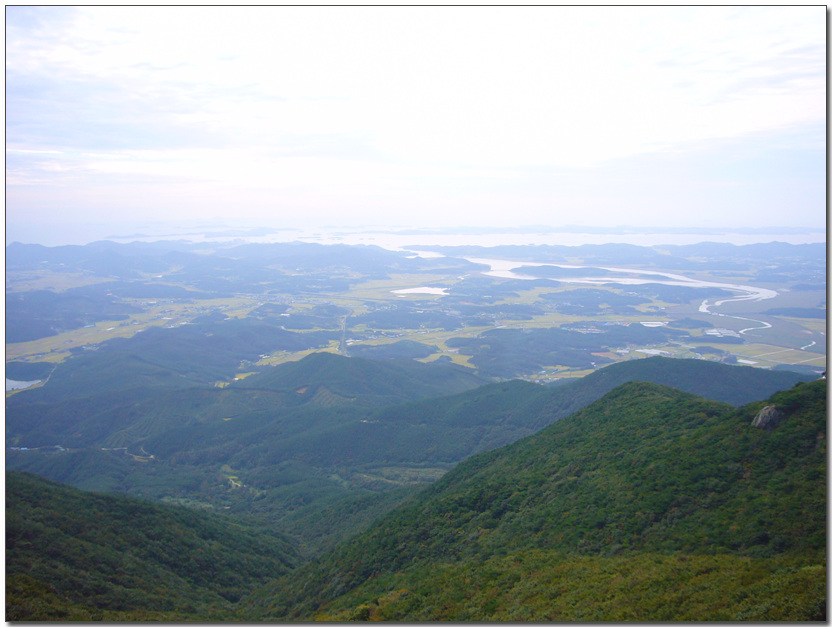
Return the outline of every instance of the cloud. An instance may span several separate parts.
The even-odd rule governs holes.
[[[679,181],[693,200],[731,196],[743,212],[752,210],[714,168],[705,168],[686,185],[684,163],[728,163],[729,151],[751,142],[766,153],[769,180],[753,177],[754,167],[732,168],[744,190],[767,189],[774,165],[794,173],[791,163],[825,159],[825,7],[114,7],[7,7],[7,186],[21,189],[10,195],[9,212],[32,210],[31,204],[56,202],[45,187],[60,188],[63,206],[146,205],[180,206],[187,190],[210,204],[243,203],[254,213],[272,198],[338,213],[345,205],[358,214],[365,206],[412,207],[421,202],[473,217],[487,204],[498,217],[497,203],[522,202],[530,211],[572,203],[605,220],[613,206],[665,207],[668,191],[645,164],[676,163],[679,170],[665,170],[665,180]],[[634,183],[620,188],[630,197],[618,198],[592,190],[592,177],[618,178],[623,171]],[[806,199],[808,215],[823,209],[823,195]],[[819,179],[799,180],[795,173],[790,180],[814,191]],[[580,182],[567,194],[562,183],[567,175]],[[114,190],[120,185],[135,197],[120,199]],[[746,164],[757,163],[751,153],[740,149]],[[212,189],[209,200],[199,189]]]

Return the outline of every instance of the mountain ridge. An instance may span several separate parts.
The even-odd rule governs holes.
[[[453,564],[511,559],[511,554],[556,550],[562,555],[638,556],[652,553],[743,557],[773,566],[778,559],[792,558],[805,566],[825,561],[825,490],[816,480],[825,476],[826,381],[817,381],[775,394],[773,398],[737,409],[662,386],[638,382],[626,383],[579,412],[513,444],[468,458],[408,503],[375,522],[371,528],[312,565],[301,568],[282,592],[271,586],[247,599],[246,604],[261,617],[294,619],[319,615],[346,617],[336,599],[366,585],[365,603],[380,591],[371,582],[385,580],[384,590],[409,589],[417,583],[419,565],[434,564],[428,570],[440,579],[443,568],[460,570]],[[789,417],[770,433],[750,426],[754,415],[765,404],[777,404]],[[765,496],[773,484],[792,486],[774,503]],[[413,608],[405,614],[383,615],[383,619],[407,620],[414,617]],[[825,582],[825,567],[821,579],[812,579],[813,594],[818,594],[817,582]],[[814,599],[800,611],[816,612]],[[420,620],[436,618],[436,614],[420,615]],[[363,596],[355,592],[352,602]]]
[[[737,407],[650,382],[625,382],[577,412],[511,444],[468,457],[427,488],[413,493],[401,504],[376,502],[378,517],[363,531],[300,566],[297,537],[291,545],[258,523],[117,496],[84,493],[42,479],[7,471],[7,537],[13,558],[7,579],[7,615],[24,620],[89,619],[120,620],[477,620],[823,620],[825,616],[826,476],[826,380],[817,380],[777,392],[773,396]],[[160,544],[180,542],[183,520],[190,529],[202,529],[217,557],[205,572],[206,547],[159,551]],[[781,420],[772,430],[752,427],[754,417],[773,404]],[[545,387],[517,381],[497,385],[549,394]],[[241,549],[261,556],[225,572],[225,562],[242,559]],[[276,560],[266,582],[262,551]],[[210,584],[205,574],[216,570],[224,576]],[[183,552],[198,560],[176,561]],[[103,547],[120,547],[121,557]]]

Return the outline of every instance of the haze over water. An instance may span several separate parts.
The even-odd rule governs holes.
[[[7,244],[16,241],[52,246],[73,244],[82,245],[101,240],[110,240],[123,243],[135,241],[185,240],[194,242],[273,243],[298,241],[328,244],[374,245],[393,250],[416,248],[420,246],[457,246],[470,245],[490,247],[508,245],[553,245],[576,246],[591,244],[619,243],[643,246],[696,244],[702,242],[714,242],[741,245],[778,241],[792,244],[825,243],[826,233],[819,230],[803,232],[719,232],[679,232],[663,233],[645,229],[643,233],[633,226],[620,233],[579,232],[577,228],[545,232],[542,228],[535,232],[478,232],[474,229],[446,230],[434,233],[427,227],[420,229],[406,229],[370,226],[352,227],[335,226],[304,229],[297,228],[277,229],[225,224],[207,225],[161,225],[145,224],[120,228],[116,225],[88,225],[84,228],[50,233],[44,229],[38,233],[7,232]]]

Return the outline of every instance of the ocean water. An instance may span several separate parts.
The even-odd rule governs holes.
[[[742,245],[775,241],[798,244],[826,242],[826,232],[817,229],[795,232],[786,228],[777,232],[742,232],[722,231],[685,233],[678,230],[664,234],[654,229],[644,229],[643,233],[633,226],[619,233],[580,232],[579,226],[558,231],[537,227],[510,229],[498,233],[491,229],[461,229],[457,233],[447,229],[433,231],[429,228],[411,229],[371,226],[352,227],[292,228],[284,229],[234,225],[148,224],[140,225],[64,224],[59,228],[48,230],[43,226],[25,228],[14,224],[7,224],[6,242],[38,243],[46,246],[81,245],[104,239],[119,242],[177,240],[197,242],[250,243],[309,242],[327,244],[373,245],[393,250],[417,248],[421,246],[452,246],[471,245],[487,247],[506,245],[554,245],[577,246],[589,244],[622,243],[642,246],[694,244],[704,242],[728,243]]]

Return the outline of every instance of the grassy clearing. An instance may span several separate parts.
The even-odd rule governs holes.
[[[817,333],[826,333],[827,322],[826,318],[820,319],[800,318],[780,316],[776,316],[786,321],[795,324],[808,330]]]
[[[397,466],[376,468],[374,473],[387,480],[403,484],[407,484],[429,482],[434,482],[440,478],[447,472],[448,468],[436,467],[419,467]]]
[[[563,369],[565,370],[560,370],[555,374],[555,378],[559,379],[562,378],[581,378],[595,371],[595,369],[590,369],[576,370]],[[562,368],[566,368],[564,365]]]
[[[743,344],[739,345],[708,344],[697,347],[695,353],[708,355],[707,348],[724,351],[741,360],[755,361],[755,364],[742,364],[746,365],[754,365],[767,368],[779,365],[790,365],[803,363],[814,366],[819,366],[825,364],[825,355],[814,354],[806,351],[768,344]],[[725,357],[717,353],[711,353],[720,357]],[[673,356],[685,356],[675,354]]]
[[[400,295],[392,294],[393,290],[430,286],[434,287],[451,285],[459,280],[456,276],[437,274],[400,274],[392,276],[388,279],[368,281],[357,285],[350,291],[350,298],[361,300],[375,300],[394,301],[407,299],[412,300],[435,300],[441,297],[437,295],[423,294]]]
[[[99,322],[92,326],[65,332],[57,335],[26,342],[6,344],[6,361],[23,360],[45,361],[59,363],[70,355],[69,349],[98,344],[104,341],[118,337],[131,337],[154,323],[149,321],[139,322],[134,325],[130,319],[126,321],[105,321]]]
[[[350,310],[350,316],[355,316],[362,315],[369,312],[370,308],[362,300],[355,298],[340,296],[321,300]],[[314,304],[310,303],[309,305],[310,309]]]
[[[769,356],[773,357],[782,355],[784,356],[790,353],[795,352],[802,353],[802,351],[795,351],[795,349],[766,344],[748,344],[746,345],[738,346],[735,352],[748,356],[756,358],[762,358],[766,356]]]
[[[337,344],[333,347],[332,345],[323,349],[312,349],[296,352],[281,351],[274,355],[256,362],[258,366],[272,365],[272,366],[295,361],[299,361],[310,354],[320,352],[326,352],[339,354]]]
[[[802,364],[812,366],[824,366],[826,362],[826,356],[796,349],[785,348],[778,346],[762,344],[748,344],[744,345],[731,345],[731,352],[739,358],[758,362],[762,366],[789,365]]]
[[[424,363],[428,363],[436,360],[443,356],[449,357],[453,363],[463,366],[473,368],[475,367],[470,362],[470,356],[464,355],[460,355],[459,353],[451,352],[444,352],[431,355],[423,359],[417,360]]]

